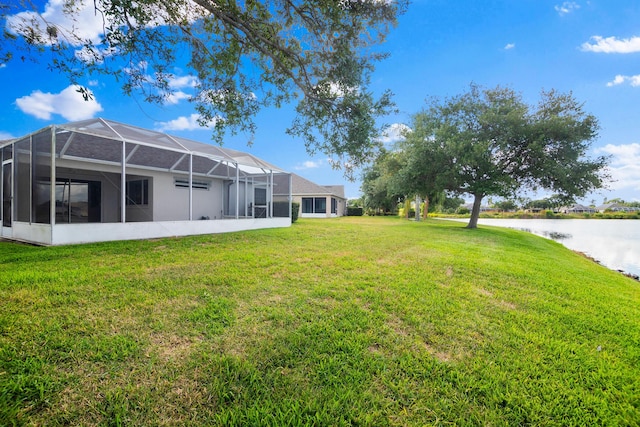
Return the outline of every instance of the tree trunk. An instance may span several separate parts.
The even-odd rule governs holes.
[[[423,219],[425,219],[426,220],[428,215],[429,201],[429,197],[425,197],[424,202],[424,206]]]
[[[477,225],[480,212],[481,202],[483,195],[475,194],[474,199],[470,220],[466,228],[473,229],[477,228]]]
[[[415,219],[416,221],[420,221],[420,198],[417,194],[415,197]]]

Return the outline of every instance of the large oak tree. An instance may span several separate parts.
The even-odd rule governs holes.
[[[603,186],[608,178],[606,170],[607,157],[589,158],[589,151],[599,129],[597,119],[584,111],[583,106],[570,94],[564,94],[554,91],[542,92],[538,105],[531,106],[523,102],[521,95],[508,88],[485,89],[472,84],[468,92],[447,99],[432,99],[427,107],[412,117],[412,131],[407,133],[403,149],[411,155],[405,167],[416,176],[422,170],[424,179],[432,180],[430,185],[446,190],[473,195],[474,201],[469,228],[476,228],[482,199],[489,195],[513,197],[523,189],[537,190],[545,189],[557,194],[568,202]]]
[[[0,63],[16,60],[45,60],[50,68],[64,73],[73,84],[81,84],[87,75],[111,75],[118,79],[125,93],[140,92],[149,102],[162,102],[173,95],[171,84],[177,66],[185,65],[197,82],[197,94],[191,99],[199,113],[201,124],[215,124],[215,137],[220,141],[227,130],[255,132],[254,116],[261,108],[280,105],[297,100],[297,116],[287,131],[292,135],[303,137],[309,152],[323,152],[350,166],[357,166],[369,159],[374,147],[373,141],[380,130],[375,119],[393,109],[389,91],[376,97],[368,87],[374,63],[386,56],[378,47],[407,5],[408,0],[61,0],[49,2],[46,10],[40,10],[35,0],[0,0],[0,19],[5,28],[0,34]]]

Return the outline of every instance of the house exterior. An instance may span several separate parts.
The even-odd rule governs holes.
[[[606,211],[615,212],[636,212],[640,210],[636,207],[631,207],[627,206],[617,203],[607,203],[609,204],[604,204],[596,208],[598,212],[603,213]]]
[[[292,172],[291,176],[292,200],[300,204],[299,216],[303,218],[323,218],[338,217],[346,215],[347,203],[343,185],[318,185]]]
[[[497,210],[497,209],[484,205],[483,207],[481,204],[480,211],[481,212],[489,212]],[[468,203],[464,204],[460,207],[468,209],[471,212],[473,208],[473,202]]]
[[[559,208],[559,212],[564,214],[583,213],[594,213],[597,211],[593,208],[589,207],[579,204],[573,204],[575,205],[567,206]]]
[[[288,173],[250,154],[198,142],[103,119],[91,119],[62,125],[52,125],[21,138],[0,142],[0,224],[0,238],[49,245],[204,234],[291,226],[291,181]],[[276,202],[276,181],[280,197]]]

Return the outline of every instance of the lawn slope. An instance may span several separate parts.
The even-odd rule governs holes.
[[[0,242],[0,425],[279,425],[614,425],[640,425],[640,284],[602,267],[551,241],[518,231],[485,227],[469,231],[460,223],[433,220],[417,223],[394,218],[351,217],[332,220],[301,220],[290,228],[194,237],[45,248]]]

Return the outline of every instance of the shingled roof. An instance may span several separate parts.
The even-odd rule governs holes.
[[[344,185],[319,185],[296,174],[292,173],[292,194],[301,196],[308,195],[329,195],[344,199],[345,199]]]
[[[175,164],[182,154],[192,154],[199,157],[196,162],[208,159],[217,162],[226,162],[229,166],[238,165],[239,170],[249,173],[263,174],[269,171],[277,173],[285,172],[280,168],[257,157],[252,154],[167,134],[101,118],[94,118],[55,126],[58,144],[57,149],[59,155],[72,155],[79,158],[108,161],[119,162],[122,155],[120,142],[124,141],[130,144],[127,156],[134,156],[142,163],[135,163],[144,166],[165,166],[157,163]],[[0,140],[0,148],[16,140]],[[127,159],[128,163],[135,162],[136,158]],[[130,152],[134,146],[138,146],[135,153]],[[201,166],[205,168],[211,169],[211,164]],[[70,137],[71,133],[75,134],[71,141]],[[187,163],[187,158],[183,163]]]

